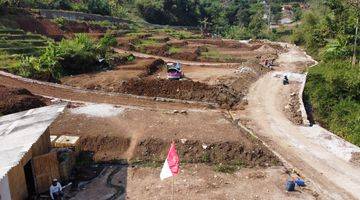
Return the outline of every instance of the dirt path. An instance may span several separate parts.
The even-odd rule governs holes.
[[[308,179],[312,180],[320,196],[325,199],[360,199],[360,169],[356,166],[340,156],[339,150],[326,147],[316,140],[312,135],[325,130],[321,130],[318,126],[310,127],[298,126],[289,121],[283,110],[283,105],[288,101],[290,88],[282,85],[282,79],[274,76],[277,72],[267,74],[257,81],[252,87],[249,93],[248,98],[249,104],[245,111],[240,112],[233,114],[238,118],[258,135],[274,150],[280,154],[285,160],[299,170]],[[297,48],[292,47],[289,52],[281,56],[278,61],[281,64],[279,70],[288,72],[299,71],[304,68],[304,64],[308,64],[311,62],[310,58]]]
[[[224,63],[206,62],[200,62],[190,61],[180,60],[164,57],[153,55],[146,54],[133,51],[126,51],[118,48],[114,48],[114,50],[118,53],[130,53],[137,57],[142,58],[152,58],[161,59],[165,61],[166,62],[172,62],[176,63],[176,62],[180,63],[184,65],[201,66],[211,66],[215,67],[220,66],[227,66],[229,67],[234,66],[238,66],[242,64],[240,63]]]
[[[190,109],[193,108],[198,108],[203,109],[208,108],[208,104],[204,102],[190,102],[184,101],[159,98],[154,102],[155,98],[149,97],[140,97],[132,95],[120,94],[86,90],[63,85],[44,82],[28,79],[23,78],[0,71],[0,85],[4,85],[10,87],[24,88],[28,90],[32,93],[41,96],[53,98],[57,98],[63,100],[70,101],[74,101],[98,103],[105,103],[119,105],[126,105],[135,106],[150,107],[154,109],[182,109],[185,107]]]

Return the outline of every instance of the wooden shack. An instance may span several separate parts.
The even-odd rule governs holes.
[[[57,157],[56,153],[51,153],[51,143],[48,128],[51,124],[64,109],[66,105],[65,103],[39,108],[0,117],[0,200],[22,200],[39,193],[46,192],[50,185],[53,178],[59,178],[59,173]]]

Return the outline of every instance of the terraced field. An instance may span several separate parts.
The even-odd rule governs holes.
[[[24,31],[16,29],[0,28],[0,51],[4,52],[8,54],[23,55],[39,55],[39,54],[46,46],[49,41],[48,39],[40,35],[36,34],[25,33]]]

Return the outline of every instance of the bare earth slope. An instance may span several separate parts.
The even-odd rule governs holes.
[[[323,145],[311,135],[316,134],[320,135],[326,130],[322,130],[318,126],[310,127],[299,126],[292,123],[286,116],[283,110],[283,106],[288,100],[291,87],[282,85],[282,79],[275,76],[278,72],[273,73],[269,73],[258,80],[251,88],[248,97],[249,103],[245,111],[234,113],[234,116],[239,118],[247,127],[251,129],[273,149],[279,153],[285,160],[296,168],[314,183],[320,196],[325,199],[360,199],[360,169],[348,160],[339,155],[339,152]],[[281,56],[278,61],[280,64],[279,70],[285,72],[300,72],[305,66],[310,64],[312,60],[296,47],[291,47],[289,52]],[[345,140],[342,144],[346,145]]]

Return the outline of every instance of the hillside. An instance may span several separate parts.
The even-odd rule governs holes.
[[[360,61],[357,32],[360,14],[358,4],[345,0],[298,1],[286,0],[261,1],[257,0],[38,0],[0,0],[0,116],[45,105],[68,102],[64,111],[45,132],[50,135],[52,152],[56,152],[61,184],[72,183],[71,187],[64,188],[64,199],[170,199],[170,190],[174,189],[173,199],[214,199],[218,200],[239,199],[360,199],[360,192]],[[175,144],[180,161],[175,165],[181,169],[172,179],[159,180],[159,175],[167,155],[170,144]],[[48,198],[49,192],[38,194],[30,188],[24,199]],[[295,180],[303,180],[305,184],[295,184],[294,191],[286,187]],[[41,178],[51,181],[55,176],[41,174]],[[18,130],[13,125],[22,126],[15,123],[5,130]],[[4,191],[0,189],[0,200]],[[45,161],[40,167],[48,166]]]
[[[356,34],[356,30],[359,26],[360,13],[358,12],[360,5],[349,1],[326,1],[322,2],[314,1],[312,4],[312,9],[304,15],[301,25],[294,30],[293,39],[294,43],[302,46],[321,63],[309,71],[309,79],[305,91],[305,100],[309,105],[308,111],[312,112],[316,122],[331,130],[355,144],[360,146],[360,125],[359,120],[360,106],[360,61],[360,46],[354,42],[360,38]]]
[[[45,1],[35,0],[24,1],[2,0],[9,3],[8,5],[27,8],[46,9],[55,9],[75,11],[96,14],[112,16],[139,22],[148,22],[153,24],[196,27],[200,28],[208,34],[212,33],[226,37],[239,39],[258,38],[272,38],[277,36],[267,28],[269,24],[276,25],[284,18],[291,21],[297,21],[301,17],[303,10],[307,8],[306,1],[302,0],[298,1],[290,0],[261,1],[249,0],[202,0],[192,1],[188,0],[184,1],[164,0],[123,0],[119,1],[113,0],[49,0]],[[289,4],[289,10],[282,10],[283,4]]]

